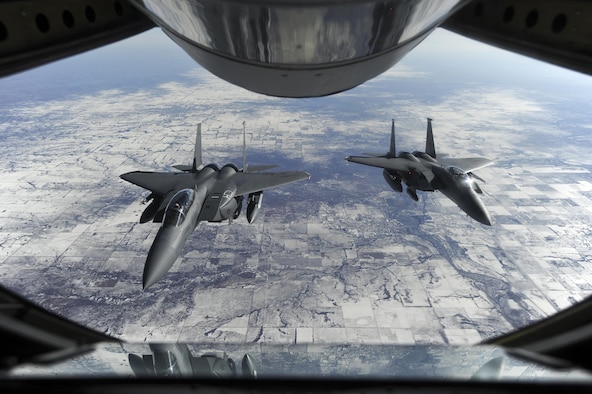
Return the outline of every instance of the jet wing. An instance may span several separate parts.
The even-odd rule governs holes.
[[[135,171],[120,175],[121,178],[129,182],[160,195],[165,195],[170,192],[187,188],[193,188],[195,184],[195,174],[184,172],[151,172]]]
[[[439,164],[445,167],[451,166],[458,167],[468,173],[491,165],[495,163],[493,162],[495,161],[485,158],[474,157],[476,158],[446,158],[438,159]]]
[[[403,158],[374,157],[354,156],[349,156],[345,158],[347,161],[381,168],[389,170],[406,172],[413,170],[421,172],[429,182],[433,179],[434,175],[430,168],[424,165],[420,162],[413,161]]]
[[[232,179],[237,186],[236,195],[242,195],[267,189],[283,185],[310,178],[310,174],[300,171],[293,171],[289,172],[261,173],[244,173],[240,172],[235,174]]]
[[[260,172],[275,168],[279,167],[276,165],[249,165],[247,169],[250,172]]]
[[[399,171],[408,171],[412,169],[419,170],[423,172],[425,170],[425,166],[421,165],[421,163],[408,160],[404,158],[399,158],[375,157],[353,156],[349,156],[344,159],[348,161],[381,168],[390,170]]]

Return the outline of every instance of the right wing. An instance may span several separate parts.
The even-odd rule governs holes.
[[[249,172],[260,172],[275,168],[279,167],[276,165],[248,165],[247,170]]]
[[[310,174],[300,171],[291,171],[289,172],[260,173],[240,172],[234,174],[232,179],[237,186],[236,195],[242,195],[259,191],[283,185],[310,178]]]

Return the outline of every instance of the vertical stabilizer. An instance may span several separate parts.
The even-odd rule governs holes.
[[[392,119],[391,138],[390,142],[390,146],[388,156],[389,157],[393,158],[396,157],[396,153],[395,136],[395,121],[396,120]]]
[[[198,123],[197,128],[195,146],[194,151],[194,155],[192,167],[193,172],[196,172],[203,167],[202,158],[201,135],[201,123]]]
[[[427,118],[427,130],[426,143],[426,147],[425,152],[433,158],[436,158],[436,153],[435,149],[433,136],[432,125],[431,123],[432,119],[431,118]]]
[[[242,124],[243,126],[243,164],[242,171],[246,173],[247,172],[247,168],[246,149],[246,123],[244,120]]]

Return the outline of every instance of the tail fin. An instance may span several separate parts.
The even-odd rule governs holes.
[[[203,168],[202,158],[201,139],[201,122],[197,126],[197,131],[194,152],[194,157],[192,163],[189,165],[174,165],[173,167],[179,170],[186,172],[191,172],[195,173]]]
[[[433,136],[432,126],[431,122],[432,120],[431,118],[427,118],[427,130],[426,143],[426,147],[425,152],[433,158],[436,158],[436,154]]]
[[[243,126],[243,163],[242,172],[246,173],[247,172],[247,168],[246,149],[246,123],[244,120],[242,124]]]
[[[390,146],[388,156],[392,158],[396,157],[396,153],[395,136],[395,121],[396,120],[392,119],[391,138],[390,142]]]
[[[203,166],[202,159],[201,133],[201,123],[198,123],[197,128],[195,146],[194,151],[194,155],[192,168],[193,172],[197,172]]]

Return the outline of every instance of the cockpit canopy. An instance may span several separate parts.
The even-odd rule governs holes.
[[[195,198],[195,191],[191,189],[183,189],[174,195],[169,202],[166,208],[163,223],[163,227],[177,227],[183,223],[187,213]]]
[[[451,166],[447,168],[447,171],[452,175],[456,177],[459,176],[465,176],[467,175],[461,168],[453,166]]]

